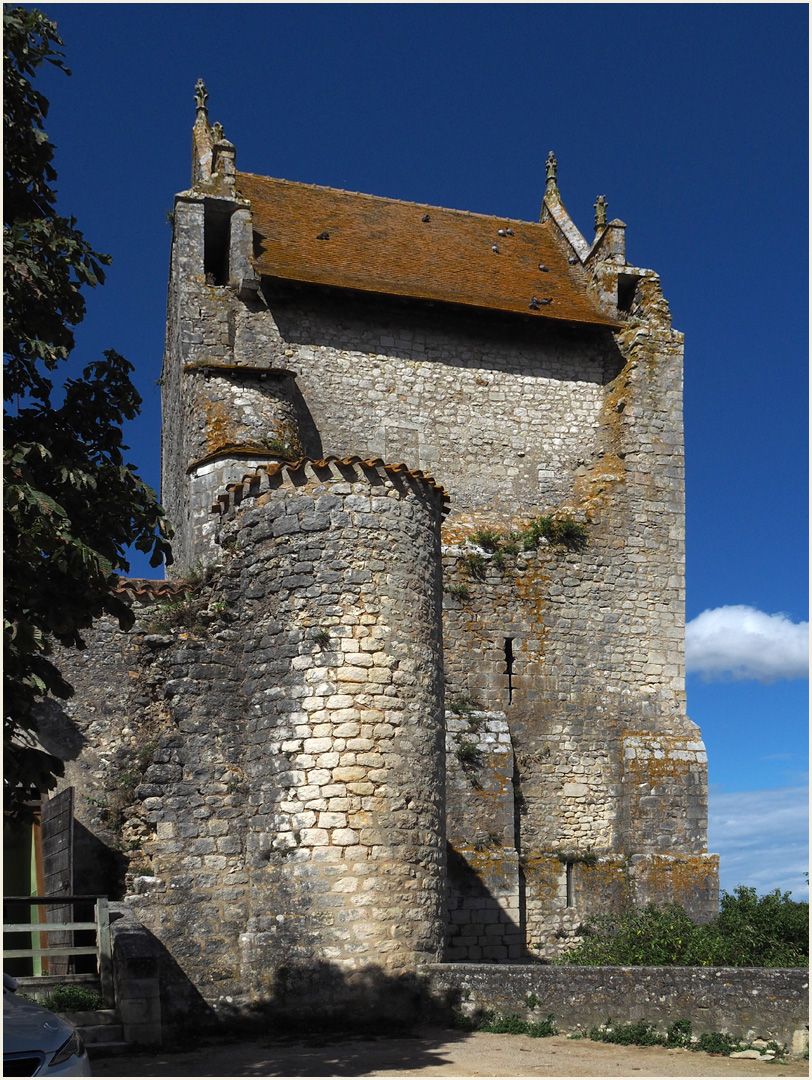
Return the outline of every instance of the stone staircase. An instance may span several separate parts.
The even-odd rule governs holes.
[[[115,1009],[101,1009],[89,1011],[62,1013],[58,1014],[80,1031],[90,1057],[107,1056],[123,1052],[129,1048],[129,1044],[125,1041],[122,1021],[119,1012]]]

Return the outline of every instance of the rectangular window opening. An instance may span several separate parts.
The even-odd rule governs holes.
[[[637,275],[619,274],[617,288],[617,305],[618,311],[625,312],[630,312],[634,302],[638,283],[640,279]]]
[[[573,877],[573,862],[569,861],[565,863],[566,883],[566,907],[570,908],[574,906]]]
[[[506,668],[506,672],[508,681],[508,704],[512,703],[513,691],[513,638],[505,638],[504,647]]]
[[[204,205],[204,273],[208,284],[223,286],[228,284],[230,231],[230,209],[224,209],[222,205],[213,200],[207,199]]]

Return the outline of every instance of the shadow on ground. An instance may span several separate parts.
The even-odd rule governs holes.
[[[419,1034],[314,1034],[308,1037],[279,1035],[263,1039],[230,1038],[202,1041],[195,1050],[171,1051],[166,1049],[122,1056],[98,1058],[91,1053],[93,1076],[365,1076],[383,1071],[401,1074],[423,1070],[433,1072],[453,1065],[453,1056],[448,1053],[448,1047],[471,1038],[468,1033],[439,1029],[434,1032],[422,1029]]]

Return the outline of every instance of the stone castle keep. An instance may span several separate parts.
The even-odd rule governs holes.
[[[198,85],[191,188],[176,197],[163,377],[163,502],[176,531],[171,582],[123,581],[139,616],[129,635],[101,622],[84,651],[64,661],[77,692],[46,736],[68,726],[66,780],[76,790],[76,891],[87,892],[123,870],[115,847],[127,854],[126,892],[138,916],[209,1007],[312,994],[315,983],[359,979],[372,968],[394,977],[436,961],[527,961],[555,957],[595,915],[674,899],[700,920],[717,911],[718,859],[706,853],[707,765],[699,730],[685,715],[682,346],[655,273],[626,263],[624,223],[609,220],[599,197],[594,240],[583,238],[563,207],[551,154],[539,222],[524,223],[236,172],[234,147],[208,119],[205,88]]]

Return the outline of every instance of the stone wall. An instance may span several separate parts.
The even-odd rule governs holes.
[[[478,1010],[492,1009],[501,1014],[540,1020],[552,1012],[558,1025],[569,1032],[604,1024],[609,1018],[617,1024],[641,1020],[650,1021],[663,1033],[672,1021],[689,1018],[695,1034],[723,1031],[745,1042],[756,1039],[774,1040],[801,1054],[808,1043],[808,969],[641,967],[522,966],[495,967],[490,965],[442,964],[424,968],[430,994],[444,998],[465,1015],[473,1016]],[[531,1008],[527,1004],[528,996],[537,1003]]]
[[[523,902],[520,890],[513,749],[508,725],[503,713],[490,713],[472,710],[462,702],[453,702],[446,716],[446,816],[448,847],[448,918],[445,960],[515,960],[526,955]]]

